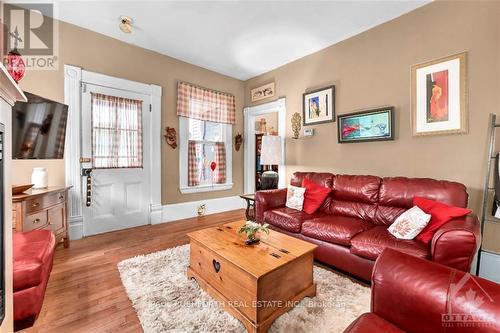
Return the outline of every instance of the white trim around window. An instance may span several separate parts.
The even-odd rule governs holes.
[[[228,190],[233,187],[232,170],[232,125],[228,124],[226,126],[225,140],[226,156],[226,183],[222,184],[192,186],[188,186],[188,147],[189,125],[189,119],[185,117],[179,117],[179,191],[183,194]]]

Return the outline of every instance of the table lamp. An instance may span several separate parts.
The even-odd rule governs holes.
[[[264,135],[262,138],[261,147],[260,164],[264,166],[269,166],[268,170],[263,172],[261,179],[261,190],[278,189],[278,182],[279,178],[278,173],[272,170],[271,165],[278,165],[282,164],[282,148],[281,137],[277,136],[269,135]]]

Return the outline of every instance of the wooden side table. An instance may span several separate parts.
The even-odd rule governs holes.
[[[255,221],[255,194],[245,194],[240,196],[240,198],[244,199],[246,201],[247,205],[246,209],[245,214],[247,220]]]

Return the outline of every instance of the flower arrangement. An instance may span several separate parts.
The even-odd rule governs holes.
[[[243,225],[241,226],[238,232],[239,233],[243,233],[245,234],[247,239],[246,238],[245,244],[248,245],[254,244],[260,241],[256,236],[258,232],[264,232],[269,235],[269,226],[268,224],[264,224],[262,225],[255,222],[249,221],[248,221]]]

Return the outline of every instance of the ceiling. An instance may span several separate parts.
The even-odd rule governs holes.
[[[398,1],[58,1],[58,16],[62,20],[109,36],[154,51],[242,80],[251,78],[336,43],[401,15],[425,4],[430,1],[417,1],[402,0]],[[128,15],[134,19],[134,31],[130,34],[123,33],[118,27],[120,15]]]

